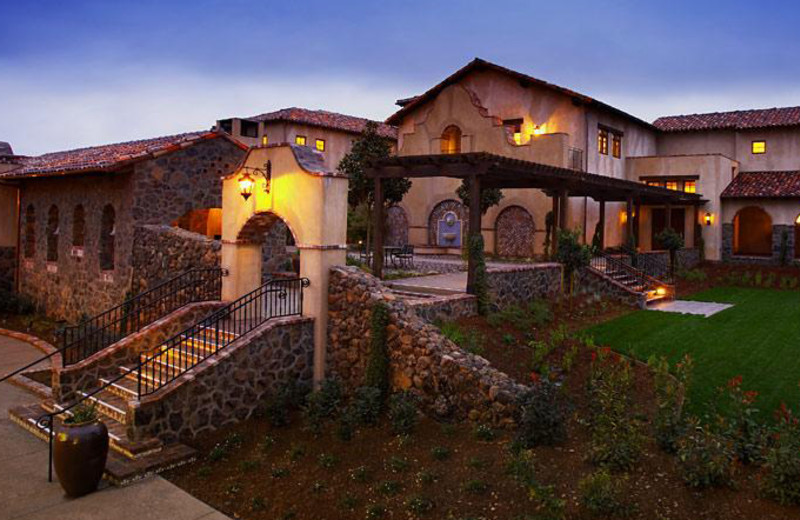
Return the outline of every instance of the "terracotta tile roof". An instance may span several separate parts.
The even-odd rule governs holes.
[[[399,125],[405,115],[435,97],[446,87],[457,82],[474,71],[481,70],[492,70],[511,77],[518,81],[524,86],[534,85],[550,89],[570,97],[576,102],[599,108],[636,122],[646,127],[652,128],[652,124],[598,100],[571,90],[505,67],[495,64],[479,58],[476,58],[422,94],[407,98],[401,99],[396,102],[402,108],[385,121],[391,125]]]
[[[311,110],[302,108],[292,107],[250,117],[245,119],[262,122],[267,121],[286,121],[359,134],[363,131],[368,119],[321,110]],[[384,137],[393,139],[397,139],[397,129],[390,125],[376,121],[378,125],[378,134]]]
[[[722,191],[721,198],[800,198],[800,171],[772,171],[770,172],[740,172],[728,186]]]
[[[167,136],[50,153],[22,159],[22,167],[1,175],[0,178],[13,178],[72,174],[91,171],[112,171],[133,163],[150,158],[157,154],[173,151],[190,146],[205,139],[224,138],[234,140],[221,132],[201,131]],[[248,149],[243,144],[233,141],[243,149]]]
[[[734,130],[790,126],[800,125],[800,107],[777,108],[759,109],[671,116],[662,117],[655,120],[653,124],[660,130],[668,132],[728,129]]]

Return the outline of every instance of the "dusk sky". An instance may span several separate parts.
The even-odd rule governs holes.
[[[232,0],[152,1],[3,1],[0,10],[0,140],[10,141],[17,154],[31,154],[208,128],[219,118],[252,115],[289,106],[326,109],[383,120],[393,112],[396,99],[422,92],[476,56],[587,94],[650,121],[660,115],[736,109],[800,105],[800,1],[689,1],[447,1],[248,1]]]

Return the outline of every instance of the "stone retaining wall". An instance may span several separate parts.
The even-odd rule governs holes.
[[[165,442],[193,438],[203,433],[249,418],[255,410],[264,405],[267,397],[288,382],[310,383],[313,376],[313,318],[290,317],[271,320],[249,334],[247,340],[234,343],[181,376],[164,389],[143,398],[139,403],[130,401],[128,411],[128,437],[134,441],[156,436]]]
[[[467,353],[443,336],[440,330],[418,315],[413,306],[391,294],[379,280],[354,267],[333,267],[330,276],[328,342],[328,366],[330,375],[339,379],[348,392],[363,385],[370,344],[370,327],[372,308],[376,302],[384,302],[389,306],[390,323],[387,329],[391,384],[394,391],[408,390],[417,396],[423,409],[437,417],[474,420],[509,427],[513,425],[514,401],[527,387],[517,383],[507,375],[493,368],[485,358]]]
[[[487,281],[490,303],[500,308],[515,305],[525,305],[535,299],[545,298],[560,292],[561,288],[562,266],[557,263],[543,263],[520,266],[494,267],[487,269]]]
[[[697,248],[685,248],[676,252],[676,261],[678,269],[692,269],[699,265],[701,259],[700,250]]]
[[[68,402],[74,399],[77,391],[95,388],[100,377],[115,377],[120,374],[119,367],[138,362],[139,354],[151,350],[170,338],[180,333],[210,313],[225,305],[221,302],[203,302],[190,304],[145,327],[140,331],[127,337],[80,362],[64,367],[54,364],[53,395],[57,402]]]
[[[410,300],[407,302],[417,315],[426,321],[433,323],[439,321],[449,321],[456,320],[463,317],[477,316],[477,299],[475,296],[462,294],[448,296],[440,296],[430,299]]]
[[[15,288],[16,268],[16,247],[0,247],[0,292],[13,292]]]
[[[622,284],[611,279],[597,272],[590,268],[585,268],[578,273],[575,280],[575,289],[578,294],[594,295],[598,297],[605,297],[622,304],[637,308],[645,308],[647,301],[647,295],[633,291]]]
[[[162,281],[174,277],[191,268],[220,267],[221,242],[180,228],[164,225],[144,225],[135,227],[133,243],[132,260],[133,275],[131,285],[133,294],[142,292]]]

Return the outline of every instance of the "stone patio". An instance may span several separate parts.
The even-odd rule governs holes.
[[[677,300],[671,301],[659,301],[648,306],[648,310],[695,315],[701,315],[705,317],[709,317],[733,306],[732,304],[699,301]]]

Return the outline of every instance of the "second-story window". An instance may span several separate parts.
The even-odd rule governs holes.
[[[597,144],[598,148],[598,152],[603,155],[608,155],[608,130],[600,128],[602,129],[598,129],[598,142]]]
[[[766,154],[766,141],[762,140],[757,141],[753,141],[751,145],[751,150],[752,154]]]
[[[258,136],[258,124],[257,122],[241,120],[240,123],[240,132],[242,137],[257,138]]]
[[[325,150],[325,140],[321,139],[316,139],[315,142],[315,147],[317,151],[324,152]]]
[[[296,145],[305,146],[306,144],[306,136],[302,135],[297,135],[295,138],[295,143]]]
[[[621,158],[621,149],[622,135],[614,133],[612,135],[612,156],[616,158]]]
[[[511,135],[513,140],[515,144],[520,145],[522,142],[522,129],[523,119],[519,118],[517,119],[513,119],[503,120],[503,124],[508,130]]]
[[[442,132],[440,151],[443,154],[453,154],[461,152],[461,141],[462,133],[458,126],[450,125]]]

